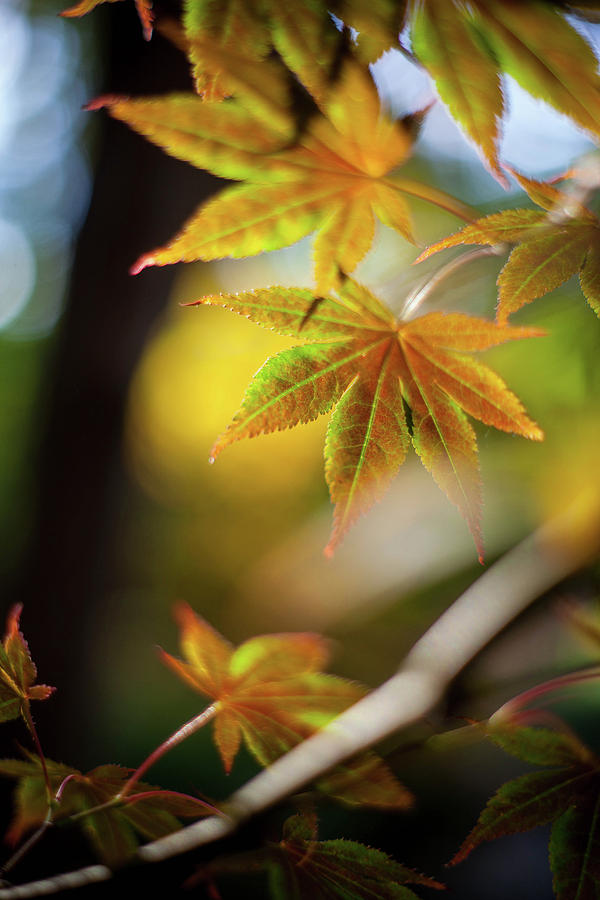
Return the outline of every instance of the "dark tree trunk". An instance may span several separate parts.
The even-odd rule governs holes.
[[[214,188],[214,180],[170,158],[102,112],[103,123],[96,150],[98,161],[90,210],[78,241],[68,300],[37,415],[42,422],[37,453],[36,504],[32,535],[13,598],[26,604],[26,631],[36,656],[42,680],[58,685],[61,691],[51,703],[35,705],[48,754],[85,766],[85,697],[90,675],[87,663],[93,639],[88,623],[114,580],[116,524],[124,514],[126,478],[121,459],[122,428],[128,384],[148,335],[167,301],[174,276],[174,268],[151,269],[134,278],[127,271],[137,256],[170,238],[202,198]],[[106,75],[100,92],[140,94],[189,89],[191,84],[185,57],[157,34],[149,44],[143,41],[132,3],[102,6],[92,13],[106,26],[107,46],[102,52]]]

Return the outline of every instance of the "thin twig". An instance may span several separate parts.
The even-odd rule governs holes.
[[[491,246],[477,247],[463,253],[442,266],[419,287],[410,292],[407,296],[399,318],[406,321],[416,310],[437,288],[444,280],[465,264],[477,258],[491,256],[498,256],[507,251],[509,245],[499,244]]]
[[[481,212],[452,195],[433,185],[427,184],[399,175],[394,175],[383,179],[382,182],[393,189],[433,204],[451,213],[466,222],[471,224],[477,221],[481,216]]]
[[[218,704],[211,704],[200,713],[188,721],[151,753],[133,773],[115,799],[118,800],[124,798],[145,773],[150,768],[169,751],[203,727],[214,718],[218,710]]]
[[[39,757],[46,789],[48,803],[50,804],[52,799],[52,789],[49,776],[45,757],[33,718],[31,714],[29,699],[24,699],[22,705],[22,714],[33,741]]]
[[[577,498],[563,513],[528,537],[494,564],[455,601],[415,644],[397,674],[343,713],[328,725],[261,772],[232,795],[222,807],[225,816],[212,816],[139,848],[135,858],[136,862],[159,862],[228,836],[244,821],[287,797],[344,760],[369,747],[381,739],[422,719],[439,703],[451,681],[508,624],[531,603],[590,559],[599,550],[595,538],[578,539],[581,532],[581,498]],[[111,879],[112,873],[107,867],[96,865],[40,881],[0,890],[0,900],[36,897]],[[588,519],[588,526],[600,523],[600,509],[593,507],[594,524]]]
[[[20,860],[35,846],[42,837],[47,829],[52,823],[52,809],[49,809],[45,819],[35,832],[33,832],[27,840],[23,843],[0,869],[0,879],[13,868],[17,865]]]

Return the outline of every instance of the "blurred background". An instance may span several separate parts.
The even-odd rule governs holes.
[[[385,499],[350,533],[332,561],[322,556],[332,520],[321,459],[326,417],[308,426],[232,446],[212,468],[207,463],[210,447],[237,409],[247,382],[266,357],[293,343],[219,309],[184,309],[179,305],[210,293],[279,284],[311,286],[311,240],[253,259],[151,269],[131,278],[127,269],[141,253],[166,241],[220,181],[168,157],[102,113],[82,113],[81,105],[103,92],[140,94],[192,88],[185,57],[159,34],[144,42],[132,2],[106,4],[84,19],[61,20],[55,0],[3,0],[0,7],[0,400],[5,438],[0,445],[0,571],[5,607],[24,602],[22,625],[43,680],[58,687],[55,697],[35,710],[43,745],[50,756],[85,770],[108,761],[134,766],[204,702],[176,681],[157,659],[156,644],[178,653],[171,607],[184,599],[234,642],[270,631],[318,630],[335,639],[334,672],[374,686],[391,674],[415,639],[481,572],[467,527],[413,455]],[[485,492],[484,533],[489,563],[580,494],[600,495],[597,453],[600,436],[600,325],[573,281],[520,312],[513,321],[547,328],[549,337],[501,347],[486,355],[548,435],[541,446],[477,425]],[[462,898],[551,897],[544,831],[483,848],[457,870],[442,871],[493,789],[523,768],[491,748],[476,747],[426,755],[406,752],[393,739],[387,748],[396,773],[417,793],[417,809],[403,817],[327,809],[323,837],[349,836],[383,848],[407,864],[448,882]],[[575,598],[595,610],[599,568],[590,566],[521,618],[460,679],[447,703],[451,725],[464,715],[484,717],[521,689],[598,657],[598,648],[584,646],[555,611],[554,599]],[[529,203],[517,191],[507,194],[496,184],[438,103],[428,117],[407,174],[435,183],[484,211]],[[507,79],[508,116],[503,143],[503,159],[526,174],[539,177],[565,169],[595,146],[582,132]],[[226,779],[207,734],[199,734],[160,763],[150,777],[165,786],[224,797],[256,770],[243,754]],[[444,260],[412,268],[415,249],[381,225],[375,247],[355,275],[399,312],[406,295]],[[431,298],[426,307],[493,316],[496,278],[503,260],[481,259],[458,271]],[[374,68],[378,86],[390,109],[402,116],[433,99],[427,78],[398,53],[389,53]],[[458,227],[452,216],[414,202],[419,239],[423,246]],[[566,710],[572,722],[592,741],[597,688],[581,688]],[[63,836],[50,870],[87,858],[84,844],[71,853]],[[3,756],[15,755],[15,725],[3,727]],[[31,861],[31,874],[49,868],[41,853]],[[159,13],[177,11],[174,3],[155,3]],[[589,40],[597,41],[597,29],[584,25]]]

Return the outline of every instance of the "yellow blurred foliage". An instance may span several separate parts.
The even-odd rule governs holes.
[[[549,528],[547,540],[550,551],[578,559],[583,565],[600,552],[600,470],[598,466],[598,449],[600,445],[600,420],[597,415],[571,417],[567,433],[557,442],[545,466],[540,471],[538,477],[538,494],[542,520],[547,521]],[[561,524],[553,526],[553,521]]]
[[[295,343],[220,309],[181,308],[178,303],[208,293],[226,289],[203,266],[180,280],[165,320],[149,343],[132,382],[126,426],[126,454],[136,479],[154,498],[168,505],[193,502],[190,492],[196,494],[198,503],[202,502],[201,490],[210,478],[210,489],[220,494],[252,498],[301,493],[308,483],[322,482],[322,448],[326,417],[310,426],[242,442],[233,446],[213,468],[208,465],[209,452],[216,438],[226,427],[240,404],[247,384],[266,358]]]

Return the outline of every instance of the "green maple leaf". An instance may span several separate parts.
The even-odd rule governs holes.
[[[482,558],[481,517],[481,490],[475,434],[464,413],[503,430],[542,440],[540,428],[526,416],[521,404],[493,371],[464,354],[508,341],[542,334],[539,330],[510,328],[460,314],[432,313],[407,322],[397,321],[389,310],[365,288],[348,278],[335,297],[317,297],[308,290],[278,287],[234,294],[205,297],[197,303],[222,306],[280,333],[313,341],[290,349],[268,360],[255,376],[232,423],[212,448],[212,459],[231,442],[307,422],[335,408],[325,440],[325,472],[335,510],[333,534],[326,550],[329,555],[356,519],[384,495],[406,455],[411,440],[424,465],[466,519]],[[411,428],[407,422],[404,404],[411,409]]]
[[[4,639],[0,647],[0,721],[6,721],[23,716],[27,725],[31,726],[26,710],[30,700],[46,700],[55,689],[51,686],[35,684],[37,676],[37,669],[31,657],[28,646],[19,629],[19,622],[22,606],[17,604],[9,611]]]
[[[286,246],[317,230],[314,252],[318,291],[325,293],[339,282],[339,270],[351,273],[372,245],[376,218],[414,242],[411,214],[405,196],[416,196],[447,208],[470,220],[473,215],[461,203],[427,185],[391,173],[409,158],[423,112],[395,121],[383,109],[370,73],[355,61],[347,59],[332,86],[327,75],[313,65],[313,58],[296,33],[281,26],[289,46],[287,59],[312,95],[309,118],[300,125],[290,98],[288,73],[271,59],[257,64],[236,50],[224,50],[206,40],[202,42],[203,57],[224,68],[235,97],[222,103],[205,103],[192,93],[134,100],[115,97],[98,98],[89,108],[107,107],[114,117],[121,119],[172,155],[226,178],[241,182],[226,188],[200,208],[170,243],[142,256],[132,270],[135,274],[148,265],[163,265],[183,261],[249,256]]]
[[[511,209],[489,215],[432,245],[415,260],[422,261],[440,250],[464,244],[515,244],[498,278],[499,290],[497,312],[499,322],[505,322],[510,314],[561,285],[573,275],[579,273],[580,286],[590,307],[600,316],[600,219],[586,208],[573,202],[562,192],[552,185],[513,173],[532,199],[543,210]]]
[[[542,771],[532,772],[504,784],[488,802],[478,821],[451,862],[452,866],[461,862],[481,843],[551,823],[550,860],[557,900],[595,900],[600,889],[600,763],[591,751],[571,736],[557,733],[544,728],[496,726],[489,728],[489,737],[506,751],[529,763],[552,767]]]
[[[136,792],[119,803],[82,815],[88,811],[109,803],[119,794],[133,771],[116,765],[100,766],[85,774],[74,768],[46,758],[46,766],[53,794],[61,790],[60,803],[54,806],[51,821],[59,823],[77,815],[77,824],[83,829],[95,852],[103,862],[112,867],[121,864],[135,852],[140,839],[154,840],[178,830],[181,826],[178,817],[195,818],[213,813],[214,809],[201,801],[175,792],[165,791],[144,783],[137,783]],[[0,759],[0,776],[15,778],[18,782],[15,794],[15,815],[6,837],[10,844],[16,844],[28,833],[41,825],[48,815],[48,802],[45,780],[39,757],[27,753],[27,760]]]
[[[309,897],[315,900],[365,900],[416,900],[416,894],[405,884],[416,884],[443,891],[444,885],[400,864],[381,851],[350,840],[317,840],[315,818],[306,814],[293,816],[284,823],[282,840],[254,853],[218,859],[199,870],[190,883],[205,882],[223,875],[262,871],[267,871],[271,898],[275,900],[302,900]]]
[[[163,651],[162,658],[169,667],[192,688],[211,699],[215,722],[214,739],[225,768],[229,773],[242,741],[261,765],[266,766],[321,728],[366,694],[366,689],[356,683],[320,671],[329,656],[329,644],[320,635],[309,633],[272,634],[253,637],[235,648],[186,604],[176,606],[176,617],[181,630],[181,647],[185,660],[178,659]],[[335,769],[317,783],[318,789],[349,805],[368,805],[392,808],[405,808],[412,803],[412,796],[375,753],[363,753]]]
[[[425,0],[415,5],[411,28],[412,46],[419,60],[428,70],[444,103],[467,134],[479,147],[490,169],[500,180],[504,180],[497,158],[497,146],[504,109],[501,80],[502,72],[510,75],[530,94],[543,100],[594,134],[600,133],[600,79],[598,75],[598,61],[591,47],[565,18],[563,4],[552,5],[542,0],[482,0],[465,3],[460,0]]]

